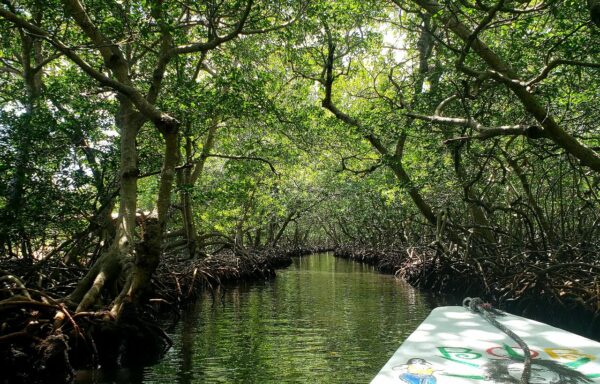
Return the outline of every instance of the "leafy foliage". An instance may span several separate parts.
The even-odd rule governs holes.
[[[128,64],[129,85],[148,97],[160,76],[160,88],[153,106],[179,121],[177,164],[167,231],[174,233],[186,225],[186,209],[191,216],[202,253],[225,246],[254,247],[281,245],[355,244],[382,247],[427,243],[440,237],[440,222],[446,222],[450,241],[464,243],[485,229],[493,234],[482,240],[507,249],[529,249],[558,257],[566,245],[592,250],[589,239],[598,235],[599,177],[593,162],[600,146],[599,131],[598,32],[583,1],[505,2],[497,8],[480,1],[433,7],[422,2],[340,1],[274,1],[241,2],[89,1],[83,5],[98,31],[120,48]],[[117,212],[120,169],[119,107],[124,95],[108,83],[100,84],[49,42],[58,37],[100,74],[111,75],[115,70],[86,34],[69,26],[70,14],[58,4],[12,0],[1,7],[49,32],[48,39],[36,37],[4,15],[0,23],[0,196],[2,253],[23,255],[21,242],[33,242],[31,253],[40,255],[94,223],[103,207]],[[148,213],[156,209],[164,163],[165,135],[147,120],[137,134],[137,208]],[[546,109],[565,135],[555,136],[491,64],[476,48],[480,42],[512,68],[506,75]],[[168,59],[163,74],[155,72],[161,60],[161,43],[182,51]],[[231,34],[243,19],[245,23],[233,38],[203,50],[190,47]],[[446,20],[454,16],[472,36],[460,36]],[[325,110],[327,98],[351,123]],[[34,83],[27,70],[40,64]],[[434,215],[428,217],[417,197]],[[96,231],[92,241],[105,240]],[[575,149],[566,144],[571,139],[578,143]],[[592,153],[586,161],[580,149]]]

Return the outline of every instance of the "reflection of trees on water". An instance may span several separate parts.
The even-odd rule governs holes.
[[[181,340],[181,348],[178,353],[179,357],[179,368],[177,371],[177,384],[190,384],[194,382],[194,367],[195,345],[196,338],[194,337],[195,331],[198,327],[200,318],[196,315],[197,307],[197,303],[191,306],[193,309],[188,312],[185,312],[182,319]]]
[[[593,382],[580,372],[551,360],[538,359],[532,361],[531,368],[530,384],[567,384],[590,383]],[[519,383],[523,369],[523,362],[519,361],[503,359],[495,359],[489,361],[484,367],[485,372],[487,379],[499,384],[510,383]]]

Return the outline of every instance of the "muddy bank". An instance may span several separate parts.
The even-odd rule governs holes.
[[[568,262],[544,259],[524,252],[503,256],[479,258],[466,258],[462,255],[443,252],[433,246],[424,246],[390,250],[376,250],[354,247],[341,247],[335,250],[334,256],[374,265],[381,273],[395,274],[415,287],[448,297],[448,304],[459,305],[465,296],[480,297],[509,312],[548,323],[600,341],[600,288],[598,281],[600,266],[591,254],[572,255]]]
[[[76,313],[61,301],[72,289],[85,272],[83,268],[68,266],[57,260],[49,260],[39,265],[13,259],[0,261],[0,281],[3,285],[0,289],[0,358],[3,368],[0,383],[47,383],[50,377],[52,382],[71,382],[75,370],[102,367],[109,368],[148,365],[157,362],[171,345],[170,339],[158,325],[158,318],[175,315],[188,302],[195,299],[202,290],[214,288],[222,283],[240,280],[273,278],[276,269],[291,265],[291,257],[309,254],[323,249],[295,248],[254,250],[245,255],[236,255],[231,252],[225,252],[205,258],[181,261],[174,258],[168,258],[163,261],[152,280],[153,291],[149,292],[143,306],[137,307],[131,304],[125,307],[119,319],[115,319],[103,308],[97,308],[93,311]]]

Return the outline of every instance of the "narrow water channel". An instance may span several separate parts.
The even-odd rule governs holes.
[[[372,267],[336,258],[329,254],[320,254],[294,259],[291,267],[282,271],[272,280],[227,287],[213,297],[208,293],[187,312],[170,335],[174,341],[174,345],[161,362],[140,372],[127,371],[110,379],[111,382],[166,383],[172,384],[205,383],[368,383],[402,342],[428,314],[431,308],[425,297],[403,282],[390,276],[378,274]]]

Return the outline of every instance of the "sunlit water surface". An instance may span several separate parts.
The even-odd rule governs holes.
[[[334,257],[330,254],[320,254],[294,259],[291,268],[280,271],[274,280],[230,286],[213,296],[207,294],[186,312],[181,320],[170,334],[175,345],[157,365],[139,370],[124,370],[112,373],[94,382],[178,384],[199,383],[368,383],[403,341],[432,310],[426,297],[392,276],[378,274],[372,267]],[[80,382],[93,382],[82,377]]]

